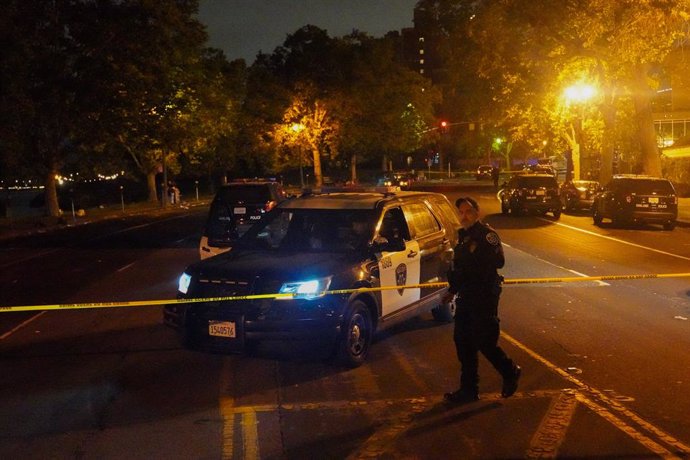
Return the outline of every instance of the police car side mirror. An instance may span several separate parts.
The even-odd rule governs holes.
[[[381,236],[377,236],[374,240],[373,245],[375,252],[397,252],[405,250],[405,242],[401,239],[393,239],[389,240],[385,237]]]

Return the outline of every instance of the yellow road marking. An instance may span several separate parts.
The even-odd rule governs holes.
[[[602,408],[598,414],[604,416],[604,412],[607,412],[606,419],[624,432],[643,445],[648,447],[656,445],[655,441],[629,426],[611,414],[608,409],[612,409],[629,418],[642,428],[653,434],[660,440],[672,447],[676,450],[685,454],[690,454],[690,448],[664,431],[643,419],[633,412],[618,402],[608,397],[605,393],[590,386],[560,368],[509,335],[501,331],[501,337],[523,351],[548,368],[568,381],[576,385],[582,391],[596,398],[607,406],[607,409]]]
[[[577,405],[576,391],[572,390],[563,390],[553,401],[532,438],[526,458],[557,458],[558,450],[565,437],[566,432],[570,424]]]
[[[259,454],[258,431],[257,424],[258,424],[256,412],[251,410],[243,413],[242,418],[243,446],[243,458],[249,460],[254,460],[260,458]]]
[[[652,452],[664,458],[681,458],[673,454],[668,450],[653,440],[644,435],[617,417],[609,411],[583,395],[578,393],[577,397],[578,401],[584,404],[593,411],[609,422],[610,424],[619,429]]]
[[[229,359],[224,359],[221,373],[219,389],[219,406],[221,417],[223,422],[222,431],[222,446],[221,459],[233,459],[234,449],[234,421],[236,411],[234,405],[234,401],[231,390],[231,368]]]

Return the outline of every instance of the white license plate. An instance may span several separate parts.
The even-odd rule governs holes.
[[[235,207],[233,211],[235,215],[236,214],[246,214],[246,207]]]
[[[650,197],[648,200],[649,203],[654,204],[658,204],[659,202],[659,198],[657,197]]]
[[[225,321],[209,321],[209,335],[212,336],[232,338],[236,338],[236,331],[235,322]]]
[[[536,193],[537,196],[541,196],[545,195],[545,191],[543,190],[537,190]]]

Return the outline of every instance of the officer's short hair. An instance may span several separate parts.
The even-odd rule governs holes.
[[[474,210],[478,212],[479,210],[479,206],[477,202],[477,201],[470,197],[461,197],[456,200],[455,204],[457,209],[464,202],[470,205]]]

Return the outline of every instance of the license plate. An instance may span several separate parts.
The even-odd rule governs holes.
[[[237,337],[236,327],[235,322],[227,321],[209,321],[209,335],[211,336],[233,338]]]
[[[246,214],[246,207],[235,207],[233,210],[234,214]]]
[[[654,204],[658,204],[659,202],[659,198],[657,197],[650,197],[648,200],[649,203]]]
[[[541,196],[545,195],[545,191],[543,190],[537,190],[536,193],[537,196]]]

